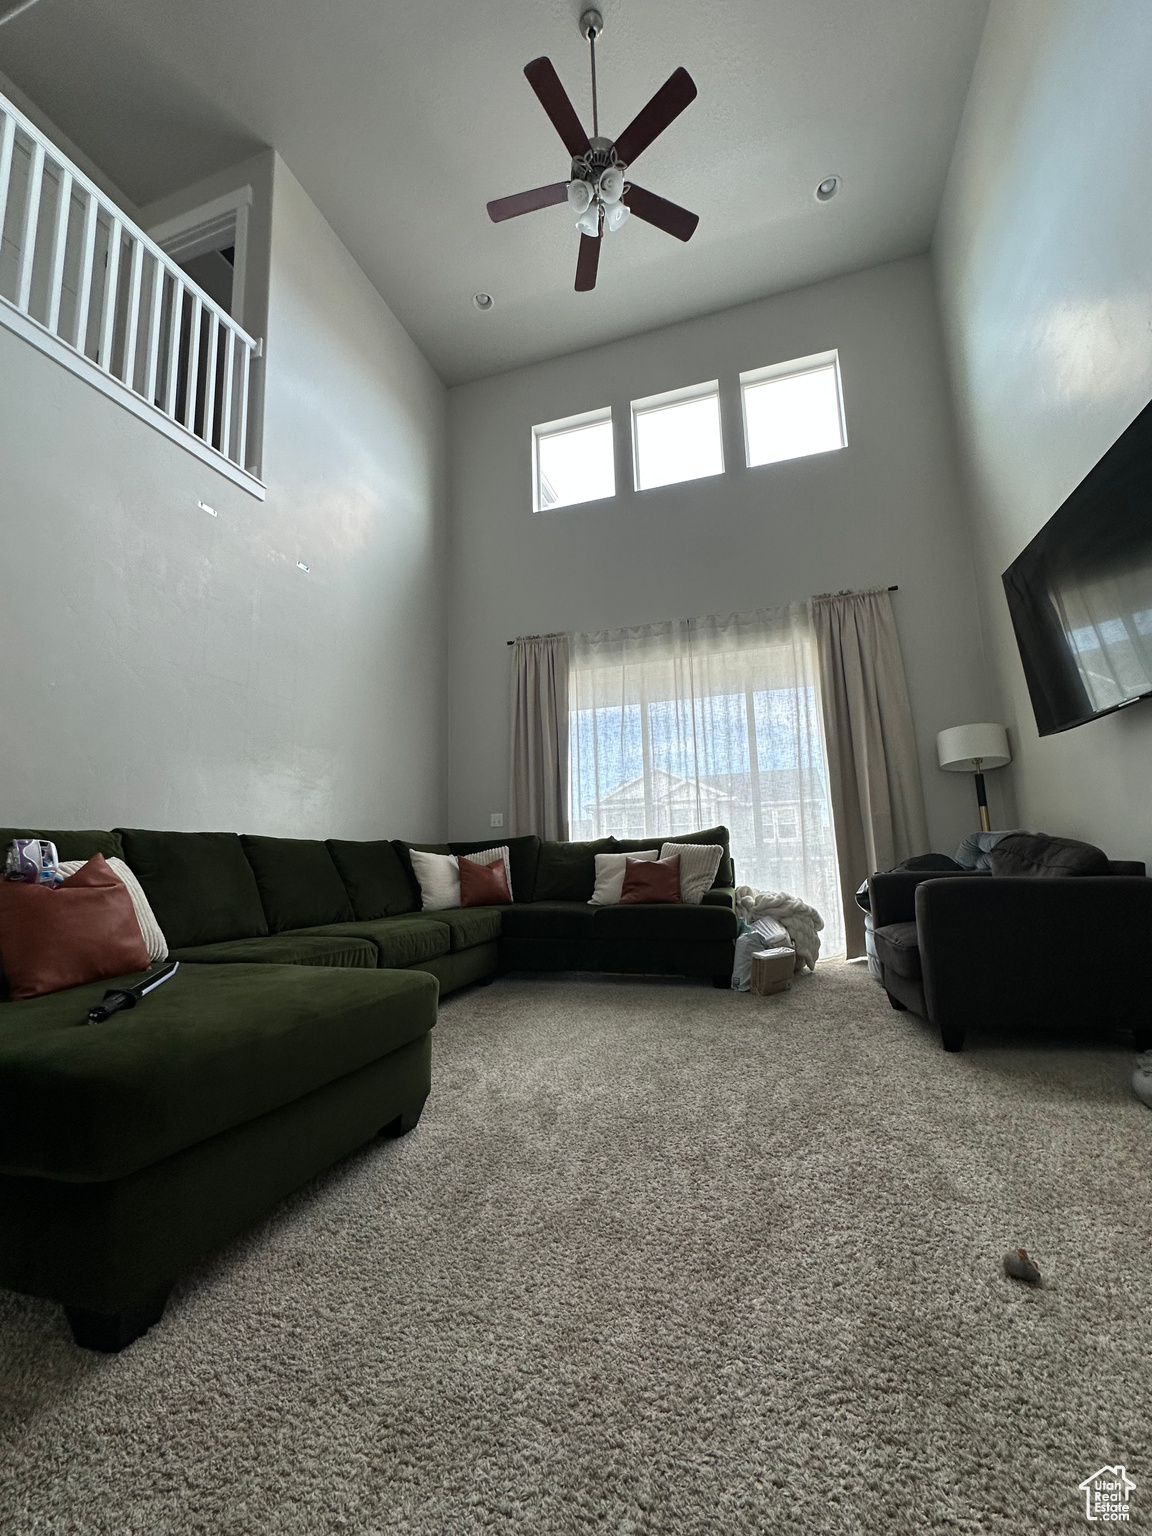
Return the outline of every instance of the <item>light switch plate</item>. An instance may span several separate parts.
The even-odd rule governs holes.
[[[490,827],[497,828],[503,827],[504,821],[503,813],[495,812],[490,814]]]

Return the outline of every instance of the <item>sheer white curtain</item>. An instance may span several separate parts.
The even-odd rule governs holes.
[[[836,854],[829,801],[816,653],[808,604],[794,604],[784,608],[572,636],[569,658],[571,838],[668,836],[721,824],[729,827],[738,883],[790,892],[818,908],[825,919],[823,954],[844,953],[844,938]]]

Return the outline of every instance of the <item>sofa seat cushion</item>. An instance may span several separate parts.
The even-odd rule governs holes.
[[[456,952],[499,939],[502,931],[502,914],[510,909],[505,906],[481,906],[458,909],[443,909],[427,914],[428,920],[448,926],[451,938],[451,951]]]
[[[328,839],[327,848],[351,899],[355,920],[366,921],[418,911],[420,905],[419,898],[413,891],[411,878],[392,843],[386,840],[360,841]]]
[[[257,883],[239,836],[233,833],[189,833],[117,828],[126,860],[141,884],[170,948],[263,936],[269,931]]]
[[[614,944],[631,943],[638,945],[734,941],[739,926],[733,908],[713,905],[661,904],[617,905],[594,910],[593,935],[596,941]]]
[[[584,902],[554,900],[517,904],[503,909],[502,928],[503,936],[508,939],[537,941],[582,942],[591,940],[593,920],[597,910]]]
[[[907,921],[890,924],[874,930],[874,941],[878,958],[883,966],[910,980],[920,980],[922,973],[916,921]]]
[[[348,970],[338,975],[317,967],[253,965],[187,965],[140,1006],[92,1027],[81,1022],[109,985],[105,981],[29,1001],[0,1004],[0,1173],[90,1182],[119,1178],[279,1108],[400,1048],[428,1032],[436,1018],[437,983],[424,972]]]
[[[326,843],[318,840],[242,835],[241,842],[256,879],[269,931],[275,933],[343,921],[354,921],[357,915]]]
[[[223,964],[244,963],[333,966],[340,968],[373,969],[378,965],[377,947],[368,939],[345,936],[336,937],[290,933],[272,935],[261,938],[228,941],[212,945],[188,946],[171,952],[170,958],[191,963]]]
[[[380,968],[402,968],[447,954],[451,947],[451,932],[447,925],[437,922],[430,915],[381,919],[374,921],[329,925],[319,929],[303,930],[300,936],[314,934],[327,938],[345,937],[369,940],[376,946]]]
[[[35,838],[50,841],[55,844],[59,861],[88,860],[98,853],[107,859],[124,857],[124,851],[120,837],[114,832],[96,830],[54,831],[20,828],[0,828],[0,864],[12,840]]]

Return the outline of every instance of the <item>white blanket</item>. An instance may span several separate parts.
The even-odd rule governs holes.
[[[796,952],[798,970],[806,966],[814,971],[820,948],[819,932],[825,925],[819,912],[799,899],[786,893],[758,891],[743,884],[735,891],[735,904],[737,915],[750,925],[764,917],[775,919],[787,930]]]

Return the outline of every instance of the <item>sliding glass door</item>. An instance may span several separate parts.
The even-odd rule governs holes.
[[[729,827],[737,881],[763,890],[786,891],[816,906],[825,918],[824,954],[844,952],[835,846],[828,795],[816,660],[807,607],[799,605],[724,618],[681,621],[573,637],[570,682],[571,738],[571,837],[662,837],[722,824]]]

